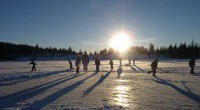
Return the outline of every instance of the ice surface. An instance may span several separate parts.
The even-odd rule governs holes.
[[[96,68],[93,61],[89,62],[88,73],[84,73],[81,66],[81,73],[77,74],[73,71],[69,71],[69,65],[67,61],[37,61],[36,72],[31,72],[31,65],[28,65],[29,61],[5,62],[0,62],[0,109],[11,110],[39,110],[37,109],[46,110],[85,110],[89,109],[96,110],[124,110],[128,109],[133,110],[165,110],[169,109],[170,110],[174,109],[179,110],[200,110],[200,69],[195,68],[196,75],[189,74],[190,69],[188,66],[188,60],[172,60],[168,59],[166,60],[160,60],[158,66],[160,69],[157,70],[156,77],[153,77],[152,74],[148,75],[147,73],[150,69],[151,60],[136,60],[136,66],[127,64],[129,60],[123,60],[121,69],[119,66],[119,61],[114,59],[114,70],[110,71],[109,61],[105,60],[101,62],[99,73],[94,72]],[[200,66],[199,61],[197,61],[195,65]]]

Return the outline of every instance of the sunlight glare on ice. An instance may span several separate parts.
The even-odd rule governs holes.
[[[129,87],[127,86],[121,85],[119,85],[114,88],[115,97],[114,95],[114,100],[115,100],[117,105],[124,106],[125,107],[129,107],[129,103],[127,102],[129,102],[128,98],[129,100],[128,90],[129,92]]]

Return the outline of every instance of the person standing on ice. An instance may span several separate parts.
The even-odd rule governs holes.
[[[120,67],[122,66],[122,57],[119,57]]]
[[[81,59],[80,56],[77,56],[75,63],[76,67],[76,72],[78,75],[80,67],[81,63]]]
[[[70,67],[70,71],[73,70],[74,70],[72,63],[69,58],[68,60]]]
[[[86,51],[84,51],[84,55],[82,55],[82,61],[84,73],[85,71],[87,74],[87,69],[89,61],[89,56],[88,56]]]
[[[99,72],[100,61],[99,57],[96,57],[95,62],[96,68],[96,72]]]
[[[151,66],[152,71],[148,71],[148,76],[149,74],[149,73],[153,73],[153,77],[154,75],[155,77],[156,69],[158,69],[157,65],[158,67],[158,59],[157,59],[153,61],[150,66]]]
[[[135,65],[135,58],[133,58],[133,65]]]
[[[192,74],[194,74],[194,70],[195,62],[196,58],[194,57],[189,60],[189,65],[191,69],[190,72]]]
[[[131,64],[131,57],[129,55],[128,60],[130,66]]]
[[[33,70],[36,71],[35,65],[38,65],[32,60],[30,61],[32,62],[27,65],[33,64],[32,65],[32,70],[31,71],[33,71]]]
[[[110,60],[109,65],[111,66],[111,70],[113,70],[113,61],[111,57]]]

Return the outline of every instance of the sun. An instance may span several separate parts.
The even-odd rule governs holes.
[[[130,46],[131,42],[130,38],[127,34],[121,33],[116,35],[112,38],[110,45],[113,46],[111,47],[120,52],[123,52],[127,50]]]

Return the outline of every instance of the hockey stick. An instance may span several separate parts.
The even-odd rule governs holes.
[[[169,71],[161,69],[162,68],[156,68],[162,71],[163,72],[169,73]]]
[[[200,67],[198,66],[193,66],[196,67],[198,69],[200,69]]]
[[[162,68],[156,68],[163,72],[168,73],[169,73],[169,71],[161,69]],[[150,66],[152,65],[147,64]]]

